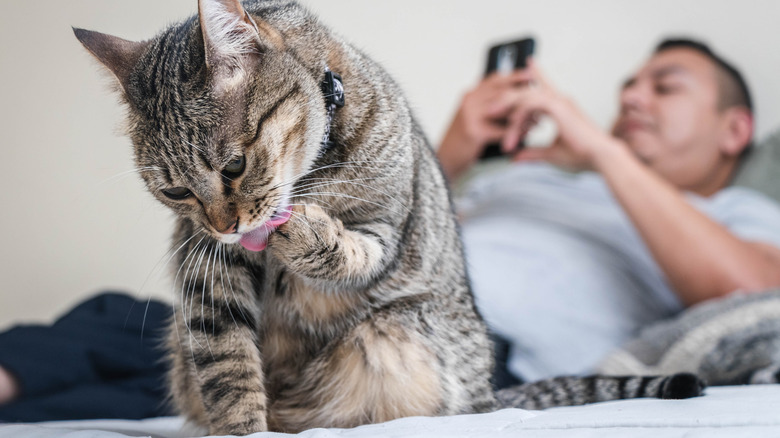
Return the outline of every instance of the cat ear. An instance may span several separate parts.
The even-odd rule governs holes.
[[[77,38],[92,55],[93,55],[116,76],[123,90],[127,92],[127,85],[130,74],[136,65],[148,46],[149,42],[135,42],[126,40],[113,36],[83,29],[73,28],[74,33]]]
[[[206,64],[207,68],[219,87],[227,87],[243,78],[245,74],[260,57],[262,44],[257,24],[243,8],[238,0],[198,0],[199,20],[204,43]]]

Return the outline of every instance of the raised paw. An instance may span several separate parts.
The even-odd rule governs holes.
[[[683,399],[695,397],[702,395],[706,385],[704,381],[696,375],[691,373],[677,373],[666,378],[663,383],[660,394],[660,398],[665,399]]]
[[[294,270],[312,264],[321,265],[328,253],[332,251],[343,228],[340,222],[331,218],[321,207],[311,204],[293,206],[291,219],[283,224],[269,237],[268,246],[277,257],[290,268]]]

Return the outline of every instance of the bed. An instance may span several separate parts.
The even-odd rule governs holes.
[[[685,400],[640,399],[600,403],[576,407],[555,408],[544,411],[527,411],[516,409],[507,409],[487,414],[440,417],[411,417],[379,424],[367,425],[351,429],[311,429],[296,436],[313,438],[342,437],[358,438],[367,437],[516,437],[638,437],[658,438],[675,437],[780,437],[780,385],[710,387],[702,397]],[[0,438],[111,438],[134,437],[177,438],[205,435],[187,425],[179,417],[165,417],[136,421],[112,420],[74,421],[8,425],[0,426]],[[259,433],[250,435],[255,438],[289,436],[276,433]]]

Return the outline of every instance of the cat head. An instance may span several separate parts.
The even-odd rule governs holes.
[[[77,38],[115,77],[121,94],[128,107],[128,132],[134,146],[136,163],[150,192],[179,215],[190,220],[219,241],[226,243],[241,243],[250,250],[264,249],[266,235],[290,217],[292,187],[297,179],[309,170],[319,155],[327,118],[320,82],[325,67],[306,66],[286,48],[282,33],[258,17],[249,15],[237,0],[198,0],[198,16],[170,28],[148,41],[134,42],[92,31],[74,29]]]

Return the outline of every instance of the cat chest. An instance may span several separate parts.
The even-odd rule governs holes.
[[[272,318],[277,325],[305,331],[317,331],[332,325],[340,326],[344,320],[352,319],[356,315],[363,314],[369,307],[368,298],[363,294],[341,290],[334,290],[316,286],[311,284],[304,279],[284,271],[276,276],[276,280],[270,289],[273,293],[267,294],[263,297],[263,309],[264,317]]]
[[[261,321],[263,325],[261,343],[264,360],[280,363],[291,361],[299,361],[308,354],[314,354],[332,339],[337,337],[365,315],[369,307],[367,298],[354,293],[326,290],[309,285],[303,280],[287,275],[280,275],[271,294],[266,295],[263,300]]]

